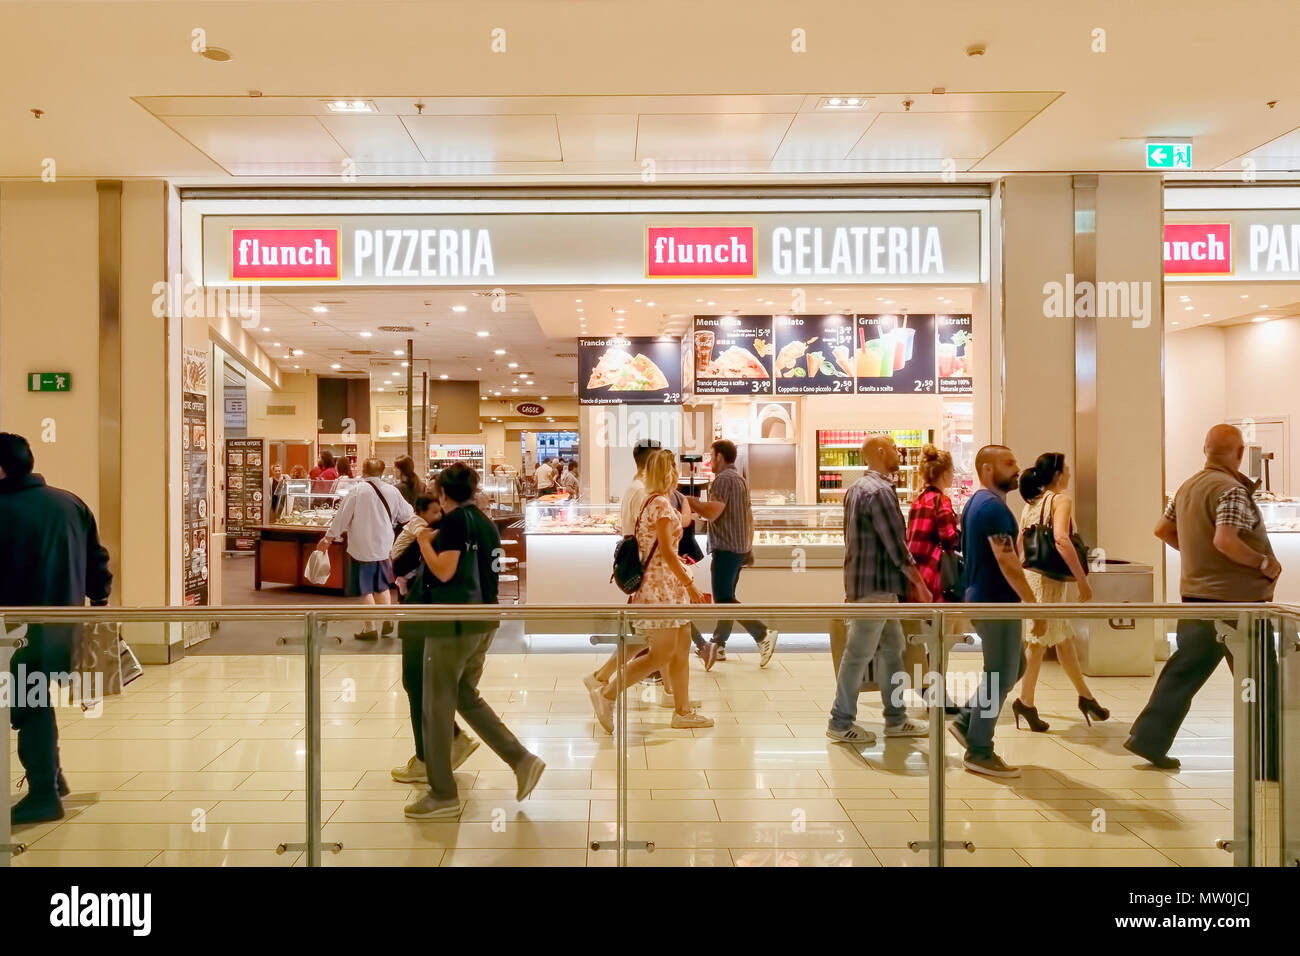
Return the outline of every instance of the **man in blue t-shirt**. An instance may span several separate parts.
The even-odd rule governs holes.
[[[965,557],[965,601],[972,603],[1035,603],[1035,597],[1025,577],[1019,555],[1017,521],[1005,502],[1006,494],[1019,486],[1019,469],[1013,452],[1003,445],[988,445],[979,450],[974,464],[981,487],[966,505],[962,517],[963,553]],[[948,729],[965,748],[964,766],[967,771],[997,777],[1019,777],[1020,769],[1006,764],[993,750],[993,732],[1006,695],[1019,678],[1021,670],[1021,623],[1018,619],[994,620],[984,619],[973,622],[982,644],[984,668],[975,697],[963,708]],[[1046,623],[1035,620],[1032,633],[1042,635]]]

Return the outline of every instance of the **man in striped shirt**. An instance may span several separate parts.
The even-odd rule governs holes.
[[[863,444],[863,458],[870,470],[849,488],[845,496],[844,532],[846,545],[845,580],[846,602],[895,603],[907,597],[910,585],[920,601],[928,603],[932,599],[907,545],[901,509],[891,477],[899,469],[900,455],[891,437],[877,434]],[[927,722],[909,718],[902,700],[904,636],[898,619],[857,619],[850,622],[844,651],[839,666],[836,697],[830,713],[827,736],[834,740],[865,746],[875,743],[875,735],[856,722],[858,695],[870,661],[876,658],[876,681],[882,696],[886,736],[924,736],[929,730]]]

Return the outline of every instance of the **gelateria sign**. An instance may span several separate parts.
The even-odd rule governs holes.
[[[1181,210],[1166,212],[1163,248],[1165,274],[1170,277],[1202,281],[1227,280],[1300,280],[1300,210]]]
[[[798,284],[843,283],[976,283],[987,280],[988,262],[978,210],[939,211],[781,212],[711,215],[667,215],[648,213],[568,213],[451,215],[205,216],[203,223],[204,285],[322,285],[510,286],[618,283],[654,284],[765,283]]]

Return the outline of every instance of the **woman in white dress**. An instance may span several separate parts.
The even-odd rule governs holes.
[[[1021,532],[1034,525],[1048,524],[1053,530],[1057,549],[1073,576],[1071,581],[1055,580],[1026,567],[1025,575],[1039,603],[1066,603],[1091,601],[1092,593],[1085,570],[1071,541],[1074,525],[1072,518],[1073,501],[1065,491],[1070,481],[1070,471],[1062,453],[1044,453],[1020,478],[1020,493],[1026,502],[1020,520]],[[1039,717],[1035,702],[1036,683],[1048,647],[1055,647],[1062,668],[1078,693],[1078,708],[1088,722],[1108,720],[1109,712],[1094,699],[1079,666],[1071,622],[1063,617],[1048,620],[1045,632],[1037,637],[1028,626],[1025,631],[1026,662],[1021,681],[1021,693],[1011,706],[1019,729],[1021,717],[1025,719],[1031,731],[1046,732],[1050,725]]]
[[[633,605],[682,605],[704,601],[689,571],[677,554],[682,531],[682,514],[671,505],[670,493],[676,488],[678,475],[675,458],[670,450],[658,449],[646,460],[644,481],[647,497],[635,522],[634,530],[644,570],[641,585],[628,602]],[[657,670],[667,678],[666,685],[671,687],[674,710],[670,725],[674,728],[703,728],[713,726],[714,720],[695,711],[689,693],[690,634],[684,619],[636,617],[632,628],[646,643],[649,651],[629,661],[622,684],[630,687]],[[621,684],[616,675],[606,684],[591,687],[592,702],[599,722],[607,732],[612,732],[614,702]]]

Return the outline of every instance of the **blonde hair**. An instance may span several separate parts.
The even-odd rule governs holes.
[[[657,449],[650,455],[645,464],[644,483],[647,492],[651,494],[667,494],[675,487],[678,475],[674,453],[667,449]]]
[[[919,468],[922,479],[927,485],[936,485],[944,473],[953,468],[952,456],[948,451],[939,449],[932,444],[927,443],[922,450]]]

